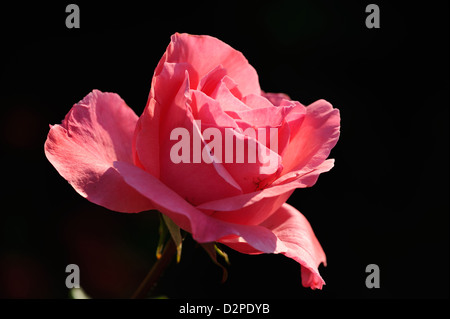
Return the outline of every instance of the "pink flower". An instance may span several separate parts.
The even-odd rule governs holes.
[[[295,189],[312,186],[317,180],[320,173],[329,171],[335,162],[327,157],[339,138],[340,120],[339,111],[325,100],[319,100],[306,107],[283,94],[265,93],[260,90],[257,73],[242,54],[216,38],[176,33],[171,38],[171,42],[155,70],[148,102],[140,119],[117,94],[93,91],[71,109],[60,125],[51,126],[45,146],[45,154],[56,169],[74,188],[78,193],[92,202],[115,211],[132,213],[155,209],[170,217],[175,223],[188,232],[200,243],[217,241],[245,254],[280,253],[300,262],[303,286],[321,289],[324,282],[318,271],[319,263],[326,263],[325,255],[306,218],[293,207],[285,203]],[[171,148],[178,142],[169,136],[175,128],[184,128],[192,135],[200,136],[202,149],[208,141],[202,134],[208,128],[222,130],[232,128],[235,140],[265,151],[271,159],[268,163],[254,162],[227,162],[214,159],[212,163],[175,162],[170,159]],[[261,143],[242,131],[249,127],[263,129],[277,128],[277,150],[269,143]],[[196,146],[190,145],[192,158]],[[200,119],[201,127],[195,125]]]

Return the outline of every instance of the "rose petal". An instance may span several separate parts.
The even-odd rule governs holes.
[[[191,90],[192,97],[192,101],[191,105],[194,118],[197,120],[201,120],[202,125],[211,125],[216,127],[231,128],[238,128],[237,124],[232,117],[225,113],[219,102],[213,99],[208,96],[203,92],[195,90]]]
[[[153,176],[138,167],[122,162],[115,162],[114,166],[128,184],[150,200],[157,209],[168,216],[179,226],[183,229],[191,233],[194,239],[200,243],[216,241],[220,238],[231,235],[236,235],[245,239],[246,242],[259,251],[266,253],[279,252],[284,252],[287,250],[283,243],[277,239],[275,235],[269,230],[260,226],[250,226],[227,223],[208,216],[194,207],[186,201],[175,192]]]
[[[189,94],[189,80],[186,74],[190,67],[186,64],[176,64],[164,63],[158,75],[153,77],[151,90],[149,96],[146,107],[137,124],[133,140],[133,153],[135,165],[144,169],[159,178],[160,174],[160,149],[165,140],[161,135],[161,130],[164,129],[165,119],[175,112],[173,108],[180,108],[184,113],[185,106],[190,97]]]
[[[283,154],[283,163],[284,167],[282,175],[290,171],[298,170],[303,168],[308,171],[313,169],[322,163],[329,155],[338,140],[340,132],[340,119],[339,110],[333,108],[331,104],[324,100],[319,100],[306,107],[306,113],[304,119],[299,122],[291,126],[291,139]]]
[[[255,127],[274,127],[281,126],[285,118],[293,108],[292,106],[280,107],[267,107],[257,108],[245,111],[239,111],[235,113],[244,121],[250,124]]]
[[[137,123],[134,134],[132,148],[133,158],[135,165],[144,169],[156,177],[160,177],[160,156],[159,152],[160,144],[159,139],[160,135],[159,132],[160,120],[159,122],[161,108],[156,100],[152,98],[149,98],[148,103]]]
[[[282,159],[277,153],[269,149],[251,135],[246,135],[239,131],[231,128],[215,126],[214,124],[205,124],[201,121],[201,127],[202,133],[209,129],[213,129],[218,130],[222,139],[221,146],[221,157],[214,153],[214,157],[220,164],[238,184],[240,189],[245,193],[251,192],[260,189],[277,178],[282,169]],[[259,153],[264,155],[263,161],[259,160]]]
[[[287,251],[281,253],[286,256],[295,260],[301,265],[302,283],[304,287],[310,287],[313,289],[321,289],[325,283],[319,273],[318,268],[321,263],[326,264],[326,256],[309,223],[305,217],[297,210],[289,204],[283,204],[279,209],[263,222],[259,225],[272,231],[277,237],[287,247]],[[258,254],[260,252],[244,239],[234,236],[229,236],[218,241],[238,251],[248,254]]]
[[[241,96],[240,97],[240,92],[236,91],[237,84],[231,79],[226,75],[220,82],[220,83],[212,93],[211,96],[214,99],[219,102],[222,108],[225,112],[234,118],[240,118],[237,116],[232,116],[236,111],[245,111],[251,109],[240,100]]]
[[[283,99],[280,104],[287,104],[292,106],[292,108],[285,118],[286,123],[287,122],[290,129],[290,142],[296,137],[303,122],[306,115],[306,107],[304,106],[300,103],[296,101],[288,101]]]
[[[78,193],[92,202],[112,210],[123,212],[137,212],[152,209],[151,203],[145,198],[125,183],[121,177],[112,167],[113,161],[121,161],[132,163],[132,138],[137,119],[136,115],[116,93],[105,93],[95,90],[78,103],[74,105],[61,124],[52,126],[44,146],[46,156],[56,169],[74,188]]]
[[[268,107],[260,107],[242,111],[236,111],[232,113],[227,112],[231,117],[235,118],[235,123],[243,130],[247,129],[248,127],[259,128],[266,128],[266,141],[265,145],[268,146],[272,150],[277,152],[278,154],[283,155],[286,147],[290,140],[290,127],[295,121],[293,116],[287,117],[296,107],[296,104],[293,102],[288,105],[276,107],[272,106]],[[278,137],[277,142],[277,146],[276,148],[269,143],[271,134],[275,128],[277,129],[276,133]],[[289,118],[291,123],[289,123],[285,120]],[[265,98],[265,100],[269,103]]]
[[[161,181],[170,187],[191,203],[198,204],[213,198],[217,199],[242,193],[241,187],[237,184],[220,164],[205,164],[200,157],[200,163],[194,163],[193,145],[194,136],[198,136],[191,109],[198,109],[194,106],[190,107],[197,99],[191,100],[191,92],[189,88],[190,74],[181,64],[166,63],[154,82],[154,98],[161,106],[159,125],[159,135],[160,177]],[[180,141],[171,139],[172,130],[181,128],[186,129],[189,134],[189,144],[190,159],[189,163],[174,163],[171,157],[171,148]],[[165,89],[165,85],[179,88],[177,92],[172,91],[169,95]],[[143,134],[142,141],[142,149],[146,148],[145,141],[147,137]],[[199,135],[200,146],[204,143]],[[200,92],[203,97],[210,98]],[[223,115],[234,121],[225,114]]]
[[[213,93],[220,84],[223,83],[222,79],[226,76],[226,71],[223,67],[222,65],[218,65],[213,69],[206,74],[200,81],[199,85],[198,86],[198,90],[209,96]]]
[[[267,108],[274,108],[274,106],[268,99],[263,96],[256,94],[250,94],[248,95],[247,95],[242,98],[242,102],[252,109]]]
[[[202,36],[175,33],[171,38],[171,41],[167,49],[155,71],[156,75],[160,70],[161,64],[165,62],[174,63],[189,63],[193,68],[195,72],[190,72],[191,80],[191,88],[196,89],[201,78],[217,66],[221,64],[230,77],[237,83],[239,90],[243,96],[253,93],[258,95],[261,92],[256,71],[248,62],[241,52],[234,49],[227,44],[214,37],[204,35]]]
[[[278,106],[279,106],[283,103],[283,99],[284,100],[290,101],[290,97],[286,94],[282,93],[271,93],[261,92],[261,95],[270,101],[273,105]]]
[[[281,182],[277,180],[269,187],[262,190],[213,201],[206,202],[196,207],[199,209],[207,211],[211,211],[232,212],[254,204],[265,198],[275,197],[298,188],[303,188],[312,186],[317,180],[320,174],[328,171],[334,166],[334,159],[328,159],[313,170],[309,171],[300,170],[292,172],[286,177],[280,176]]]
[[[316,288],[321,289],[324,282],[317,269],[322,262],[326,266],[326,257],[324,252],[312,229],[310,224],[304,216],[297,210],[289,204],[283,204],[283,206],[260,225],[273,231],[280,240],[288,247],[288,251],[282,254],[295,260],[301,264],[302,268],[302,284],[306,287]]]
[[[262,198],[258,201],[251,205],[244,206],[235,210],[225,211],[216,210],[214,211],[201,209],[207,214],[217,219],[232,223],[247,225],[258,225],[265,220],[281,207],[295,190],[292,189],[278,195],[279,196],[266,197]]]
[[[233,145],[233,158],[231,162],[224,161],[223,165],[238,183],[241,187],[244,193],[248,193],[264,187],[268,184],[267,180],[278,177],[283,168],[282,167],[282,158],[275,152],[268,148],[259,141],[250,135],[245,135],[235,130],[229,132],[232,133]],[[238,162],[238,157],[236,156],[238,152],[238,145],[244,144],[243,163]],[[226,152],[230,152],[230,149],[226,149],[226,144],[223,145],[224,157]],[[265,162],[261,162],[259,158],[261,153],[263,154]],[[250,156],[249,154],[253,154],[254,158],[252,161],[249,160]]]

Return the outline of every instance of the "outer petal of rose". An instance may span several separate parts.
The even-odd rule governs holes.
[[[132,151],[134,164],[144,169],[159,179],[160,173],[160,155],[159,151],[160,145],[159,138],[160,136],[159,131],[160,121],[159,123],[161,109],[156,100],[150,97],[145,108],[137,123],[134,134],[132,146]]]
[[[132,163],[132,157],[131,146],[133,133],[137,120],[136,115],[116,93],[105,93],[95,90],[78,103],[74,105],[61,124],[52,126],[44,146],[46,156],[59,173],[71,184],[78,193],[92,202],[112,210],[123,212],[138,212],[152,209],[151,202],[125,183],[121,177],[112,167],[112,163],[117,160]]]
[[[278,106],[282,103],[283,100],[290,100],[290,98],[287,94],[281,93],[274,93],[262,92],[261,95],[270,101],[273,105]]]
[[[194,140],[201,140],[196,128],[191,111],[191,95],[189,87],[190,74],[181,64],[165,63],[155,82],[155,99],[161,107],[159,122],[159,133],[160,179],[167,185],[191,203],[198,204],[212,198],[217,199],[242,193],[240,187],[230,177],[221,164],[206,165],[202,163],[194,163]],[[173,129],[185,128],[189,134],[190,163],[174,163],[171,158],[172,147],[180,141],[171,139]],[[164,88],[166,84],[175,86],[178,90],[169,94]]]
[[[319,273],[318,268],[321,263],[326,264],[326,256],[309,223],[305,217],[297,210],[289,204],[283,204],[279,209],[259,225],[272,231],[284,245],[289,249],[282,254],[297,261],[301,265],[302,281],[303,286],[315,289],[321,289],[325,283]],[[219,241],[238,251],[249,254],[256,254],[261,253],[240,237],[230,237],[221,240]]]
[[[323,162],[329,155],[331,150],[337,142],[340,134],[340,119],[339,110],[333,108],[331,104],[324,100],[319,100],[306,107],[306,113],[304,118],[298,128],[291,127],[291,139],[289,144],[285,149],[283,155],[283,163],[284,167],[282,175],[288,172],[301,169],[312,170]]]
[[[201,78],[217,66],[221,65],[225,68],[227,73],[238,85],[239,90],[243,96],[253,93],[260,94],[260,88],[256,71],[248,62],[242,53],[234,49],[229,45],[214,37],[203,35],[199,36],[184,33],[182,34],[177,33],[171,36],[171,42],[155,71],[157,75],[162,61],[172,63],[189,63],[193,68],[197,74],[197,76],[192,75],[191,80],[191,88],[197,88],[198,82]]]
[[[228,222],[249,225],[258,225],[274,213],[289,197],[296,188],[302,188],[312,186],[317,180],[320,174],[331,169],[335,160],[327,160],[315,170],[306,173],[301,171],[294,172],[281,182],[260,191],[235,196],[218,200],[207,202],[197,206],[198,209],[215,218]]]
[[[228,214],[236,211],[236,215],[240,209],[254,204],[265,198],[275,197],[297,188],[305,188],[314,185],[321,173],[329,171],[334,165],[334,159],[328,159],[311,171],[300,170],[289,173],[287,179],[283,176],[279,179],[284,179],[280,182],[276,181],[270,186],[262,190],[213,201],[206,202],[196,207],[202,210],[213,211],[217,214],[223,211],[223,219]]]
[[[186,77],[186,72],[190,67],[186,64],[164,64],[161,68],[159,74],[154,76],[152,80],[152,85],[147,104],[136,126],[133,141],[133,153],[135,164],[158,178],[160,175],[160,150],[163,145],[159,143],[165,139],[161,137],[161,129],[164,128],[165,120],[173,111],[173,107],[184,108],[189,96],[188,80]]]
[[[234,210],[226,211],[214,211],[202,209],[204,212],[217,219],[232,223],[247,225],[258,225],[278,210],[281,205],[285,203],[292,194],[295,189],[291,189],[277,196],[265,197],[254,203]]]
[[[259,251],[264,253],[283,252],[287,252],[287,248],[271,231],[264,227],[256,225],[256,226],[239,225],[221,221],[206,215],[202,212],[191,205],[175,192],[159,180],[152,175],[137,167],[124,162],[115,162],[114,166],[128,184],[150,200],[156,209],[167,215],[179,226],[192,234],[194,239],[201,243],[215,241],[226,236],[235,235],[244,238],[246,242]]]

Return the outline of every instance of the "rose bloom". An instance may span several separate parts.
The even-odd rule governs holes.
[[[320,173],[330,170],[335,162],[327,157],[339,138],[340,126],[340,112],[325,100],[319,100],[306,107],[284,94],[264,93],[260,87],[257,73],[240,52],[214,37],[175,33],[155,70],[147,104],[141,116],[137,116],[117,94],[94,90],[72,108],[60,125],[51,126],[45,145],[45,154],[54,167],[73,187],[78,193],[90,201],[114,211],[129,213],[157,210],[171,218],[180,227],[191,234],[200,243],[217,241],[245,254],[279,253],[295,260],[301,265],[302,284],[306,287],[322,289],[324,282],[317,268],[322,263],[326,264],[326,257],[308,221],[299,211],[285,202],[296,188],[310,187],[316,182]],[[233,139],[267,152],[271,160],[265,163],[244,161],[244,163],[215,160],[212,153],[212,163],[181,162],[175,164],[170,157],[171,149],[179,140],[169,138],[174,128],[185,128],[192,135],[201,136],[202,148],[208,143],[201,134],[206,128],[232,128]],[[277,151],[242,133],[247,128],[277,128]],[[200,119],[201,127],[195,125]]]

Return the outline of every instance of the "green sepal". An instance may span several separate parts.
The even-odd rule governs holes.
[[[229,264],[230,266],[230,263],[228,255],[222,250],[216,245],[218,244],[214,244],[215,251],[224,259],[228,266]]]
[[[200,244],[205,250],[208,254],[213,262],[222,269],[222,284],[226,281],[228,276],[228,272],[226,268],[217,260],[217,254],[219,254],[225,261],[229,266],[230,264],[229,259],[227,254],[220,249],[215,242],[211,242],[209,243]]]
[[[164,215],[160,214],[159,215],[160,219],[159,230],[158,228],[159,236],[158,243],[156,251],[156,258],[159,260],[161,257],[167,237],[168,233],[168,229],[165,222],[162,217]]]
[[[177,263],[179,263],[181,259],[182,245],[182,241],[183,239],[181,233],[180,227],[173,222],[170,218],[163,214],[161,214],[167,228],[176,246],[177,252]]]

